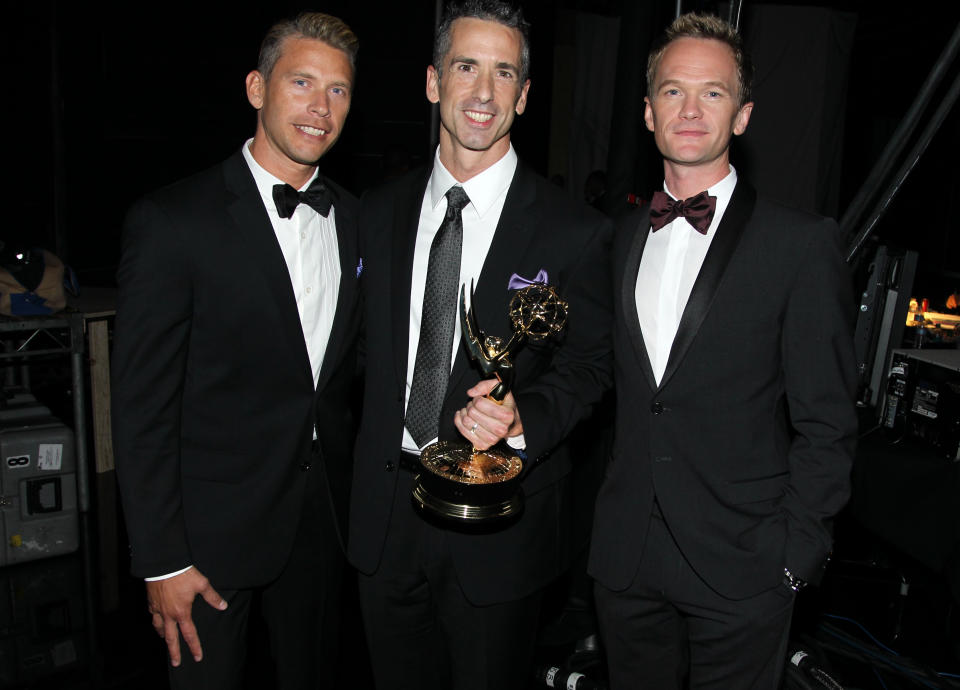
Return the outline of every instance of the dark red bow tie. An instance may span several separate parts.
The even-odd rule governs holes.
[[[684,200],[675,200],[662,191],[656,191],[653,195],[650,205],[650,219],[652,231],[658,230],[679,217],[684,217],[699,232],[705,235],[712,221],[716,207],[717,197],[709,196],[706,191]]]

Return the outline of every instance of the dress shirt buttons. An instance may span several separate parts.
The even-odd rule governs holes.
[[[388,472],[393,472],[395,468],[395,465],[393,461],[387,461],[385,464],[385,470]]]
[[[652,404],[651,410],[654,415],[658,415],[662,414],[664,410],[664,406],[661,402],[657,401]]]
[[[305,240],[307,236],[305,231],[300,233],[300,238]]]

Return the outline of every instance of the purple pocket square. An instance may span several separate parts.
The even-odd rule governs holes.
[[[359,261],[358,265],[356,268],[356,278],[360,277],[363,271],[363,265],[362,256]]]
[[[535,284],[547,284],[548,280],[548,275],[545,269],[540,269],[536,276],[531,280],[524,278],[516,273],[512,274],[508,283],[508,289],[513,290],[520,289]]]

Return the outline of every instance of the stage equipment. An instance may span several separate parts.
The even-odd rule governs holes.
[[[936,448],[947,459],[960,462],[960,350],[897,349],[892,354],[885,404],[881,418],[882,426],[923,441]]]
[[[918,254],[914,251],[897,252],[885,246],[879,246],[876,251],[873,260],[868,267],[866,284],[861,295],[854,337],[859,379],[857,400],[860,406],[873,406],[879,416],[883,400],[880,392],[885,391],[887,367],[890,351],[903,345],[904,331],[916,269]]]
[[[0,550],[0,566],[74,552],[79,545],[76,467],[73,432],[49,414],[45,406],[28,402],[0,411],[0,534],[4,542]]]

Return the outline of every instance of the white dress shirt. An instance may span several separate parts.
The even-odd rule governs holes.
[[[638,271],[635,293],[639,321],[646,348],[657,384],[661,382],[682,314],[713,238],[734,190],[737,178],[735,169],[731,165],[729,174],[706,191],[717,198],[715,214],[705,235],[701,234],[683,217],[677,218],[656,232],[649,231]],[[674,198],[664,182],[664,192]]]
[[[419,340],[424,292],[431,244],[444,219],[447,206],[445,194],[454,185],[461,185],[471,201],[462,209],[463,237],[460,271],[460,284],[465,285],[469,303],[471,280],[477,288],[478,279],[501,215],[508,190],[516,170],[518,159],[512,144],[507,153],[490,167],[463,183],[458,182],[439,160],[439,150],[435,156],[432,174],[427,185],[422,203],[413,260],[408,338],[408,360],[405,393],[405,410],[410,394]],[[421,452],[409,431],[404,426],[402,450],[413,453]],[[458,318],[455,323],[451,368],[460,345],[460,326]]]
[[[284,182],[260,166],[250,152],[251,138],[243,145],[242,152],[252,174],[286,262],[312,370],[314,386],[316,385],[331,331],[337,303],[341,271],[335,222],[335,207],[331,209],[326,219],[306,204],[299,204],[290,220],[280,217],[273,199],[273,186]],[[191,566],[178,571],[145,579],[151,581],[166,579],[190,570]],[[316,176],[316,172],[298,192],[305,190]]]
[[[308,353],[315,386],[319,375],[332,327],[337,304],[341,273],[334,206],[326,219],[305,203],[298,205],[292,217],[288,219],[279,217],[273,197],[273,186],[284,182],[260,166],[249,151],[252,138],[243,146],[243,154],[252,173],[287,265]],[[318,174],[316,172],[298,191],[304,191]]]

